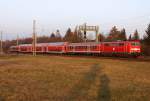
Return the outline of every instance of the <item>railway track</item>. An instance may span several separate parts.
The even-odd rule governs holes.
[[[134,58],[128,58],[116,57],[112,57],[98,56],[91,56],[79,55],[81,56],[73,55],[61,55],[64,57],[69,57],[80,58],[78,57],[83,58],[92,58],[96,59],[94,58],[99,59],[107,59],[120,60],[131,61],[144,62],[150,62],[150,57],[138,56],[140,57]],[[59,56],[58,54],[57,56]],[[54,55],[53,54],[53,56],[54,56]]]
[[[115,57],[103,56],[89,55],[81,55],[69,54],[65,55],[67,54],[38,54],[36,55],[48,56],[52,56],[65,57],[80,58],[92,58],[96,59],[94,58],[99,59],[106,59],[121,60],[130,61],[145,62],[150,62],[150,57],[146,56],[140,56],[136,58],[130,57],[131,58],[125,57],[117,57],[113,56]],[[7,54],[7,56],[25,56],[23,55],[28,56],[26,55],[32,56],[32,53],[26,54],[21,53],[17,54],[13,54],[9,53],[11,54]]]
[[[130,57],[131,58],[125,57],[113,57],[103,56],[89,55],[79,55],[67,54],[69,55],[63,54],[39,54],[37,55],[51,56],[65,57],[79,58],[87,58],[91,59],[89,58],[98,59],[109,59],[118,60],[131,61],[144,62],[150,62],[150,57],[146,56],[140,56],[136,58]],[[30,55],[32,55],[31,53]]]

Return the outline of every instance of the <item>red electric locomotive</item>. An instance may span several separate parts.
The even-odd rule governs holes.
[[[53,43],[40,43],[36,45],[36,52],[39,53],[52,53],[69,54],[91,54],[95,55],[114,56],[139,56],[141,53],[141,49],[140,42],[138,41],[118,41],[116,42],[101,42],[95,43],[97,42],[78,43],[59,42]],[[10,49],[11,52],[31,53],[32,51],[32,44],[21,44],[23,45],[15,46],[11,46]]]
[[[115,42],[104,42],[98,43],[92,42],[94,43],[71,43],[68,45],[68,49],[67,52],[70,53],[75,53],[86,54],[84,53],[92,54],[110,56],[114,55],[115,56],[139,56],[141,52],[141,48],[140,43],[139,41],[119,41]]]

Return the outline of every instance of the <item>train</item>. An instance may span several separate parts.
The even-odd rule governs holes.
[[[89,55],[104,56],[108,56],[129,57],[127,56],[137,57],[141,55],[141,48],[140,41],[136,41],[138,40],[134,41],[124,41],[106,42],[88,42],[78,43],[62,42],[44,43],[37,43],[35,49],[36,53],[49,54],[62,54],[66,55],[70,54],[79,55]],[[31,44],[22,44],[15,46],[11,46],[9,50],[12,53],[32,53],[33,51],[33,45]]]

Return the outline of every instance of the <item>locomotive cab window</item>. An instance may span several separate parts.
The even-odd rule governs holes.
[[[124,46],[124,43],[119,43],[119,46]]]
[[[131,45],[134,46],[140,46],[140,43],[138,42],[132,42]]]
[[[97,49],[97,46],[92,46],[92,49]]]
[[[73,49],[73,46],[68,47],[71,49]]]
[[[110,46],[111,45],[107,43],[103,44],[106,46]]]
[[[111,46],[118,46],[120,44],[116,43],[111,43]]]

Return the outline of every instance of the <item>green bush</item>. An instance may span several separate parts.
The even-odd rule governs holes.
[[[145,56],[146,55],[150,56],[150,46],[142,44],[142,48],[141,46],[142,52]]]

